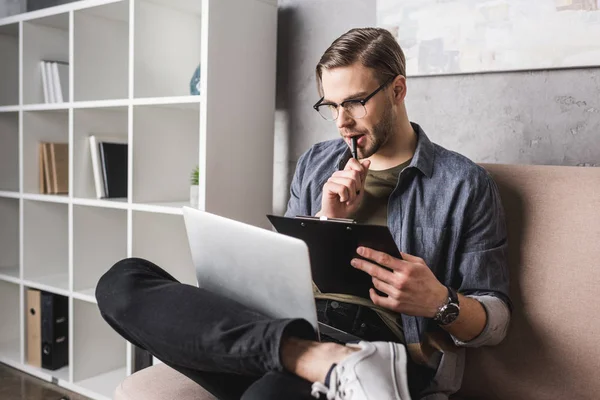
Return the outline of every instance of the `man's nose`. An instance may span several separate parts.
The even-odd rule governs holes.
[[[337,127],[339,129],[345,128],[352,125],[354,121],[354,120],[344,107],[339,106],[338,111],[338,117],[336,121]]]

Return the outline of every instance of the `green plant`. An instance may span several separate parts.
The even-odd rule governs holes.
[[[192,171],[190,179],[191,183],[191,185],[199,185],[199,166],[196,166],[194,170]]]

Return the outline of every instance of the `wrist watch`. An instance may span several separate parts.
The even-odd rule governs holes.
[[[450,324],[458,318],[460,310],[459,301],[457,293],[452,287],[446,286],[448,290],[448,297],[445,303],[440,306],[436,314],[433,319],[437,323],[442,326]]]

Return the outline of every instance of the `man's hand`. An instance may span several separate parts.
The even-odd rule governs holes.
[[[385,253],[359,246],[357,253],[366,259],[355,258],[351,261],[352,266],[371,275],[374,287],[389,296],[385,297],[378,295],[374,289],[370,289],[370,297],[374,304],[396,312],[414,316],[433,318],[439,308],[447,298],[448,294],[447,288],[439,282],[423,259],[405,253],[401,253],[403,260],[391,256]]]
[[[371,160],[358,161],[352,157],[348,162],[343,170],[335,172],[324,185],[323,190],[321,211],[316,215],[332,218],[346,218],[358,209],[364,194],[364,185]]]

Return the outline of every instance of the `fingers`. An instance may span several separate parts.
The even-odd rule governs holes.
[[[361,180],[361,182],[365,182],[366,178],[370,164],[370,160],[363,160],[359,162],[359,161],[353,158],[351,158],[347,163],[344,169],[345,170],[352,170],[356,171],[360,174]]]
[[[369,292],[370,297],[373,303],[378,306],[391,310],[396,310],[399,306],[399,302],[392,297],[385,297],[378,295],[374,289],[370,289]]]
[[[393,272],[385,269],[368,261],[356,258],[351,260],[351,265],[355,268],[363,271],[375,278],[381,281],[397,286],[400,282],[397,282],[398,278]]]
[[[408,262],[426,265],[425,261],[421,258],[407,253],[401,252],[401,255],[404,260]]]
[[[372,279],[373,285],[375,288],[391,297],[398,299],[400,296],[400,290],[397,288],[389,284],[374,277]]]
[[[333,181],[329,179],[324,186],[324,191],[328,194],[332,194],[339,197],[340,202],[345,202],[350,201],[351,197],[356,195],[354,190],[350,190],[350,188],[345,184]]]
[[[382,252],[362,246],[357,249],[357,253],[363,257],[376,263],[387,268],[397,271],[402,268],[402,260],[393,257],[386,253]]]

